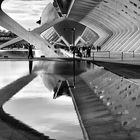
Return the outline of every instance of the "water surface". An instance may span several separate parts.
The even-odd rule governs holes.
[[[26,86],[22,89],[12,98],[4,105],[4,110],[13,116],[17,119],[18,119],[25,123],[31,127],[49,136],[58,140],[83,140],[83,136],[79,124],[77,116],[74,109],[72,101],[70,97],[61,97],[55,100],[51,99],[53,98],[53,93],[48,90],[44,85],[40,76],[38,76]],[[1,88],[24,75],[28,74],[28,63],[26,62],[2,62],[1,60],[0,65],[0,88]]]

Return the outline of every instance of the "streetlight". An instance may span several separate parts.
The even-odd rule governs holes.
[[[71,30],[72,32],[72,37],[73,51],[73,86],[75,87],[76,78],[74,77],[76,76],[75,71],[75,28],[64,28],[64,32],[66,30]]]

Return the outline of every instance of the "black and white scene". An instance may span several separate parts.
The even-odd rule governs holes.
[[[140,0],[0,0],[0,92],[0,140],[140,140]]]

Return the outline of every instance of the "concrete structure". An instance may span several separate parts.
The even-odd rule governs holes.
[[[23,39],[33,45],[38,49],[42,50],[45,55],[49,57],[60,57],[54,50],[54,45],[59,40],[65,40],[67,45],[74,45],[80,37],[82,41],[88,43],[92,43],[96,47],[101,45],[101,50],[106,51],[118,53],[119,52],[140,52],[140,32],[139,30],[140,22],[139,18],[140,14],[140,0],[54,0],[54,4],[48,4],[42,14],[40,22],[40,27],[33,30],[31,32],[27,31],[12,19],[0,8],[0,25],[18,35],[19,37],[0,46],[1,48],[20,41]],[[94,140],[101,140],[108,139],[106,140],[119,139],[123,140],[130,139],[139,140],[139,125],[128,125],[129,120],[135,123],[137,119],[133,114],[127,116],[129,107],[128,102],[124,99],[128,94],[124,97],[120,94],[124,93],[125,89],[119,93],[117,93],[117,98],[114,94],[110,93],[109,97],[105,98],[102,103],[101,98],[98,98],[98,94],[103,94],[100,92],[96,95],[90,84],[98,84],[101,90],[104,83],[95,75],[92,77],[92,75],[86,73],[77,79],[76,83],[78,86],[74,89],[70,88],[71,94],[79,119],[84,136],[85,139]],[[117,74],[122,76],[126,74],[129,77],[135,76],[139,79],[138,75],[139,66],[139,62],[135,62],[140,58],[126,61],[122,61],[106,59],[104,62],[102,58],[94,59],[94,63],[103,66],[111,71],[115,73],[116,69],[120,68]],[[51,90],[56,86],[58,80],[64,80],[68,79],[71,85],[71,81],[72,71],[65,71],[66,66],[72,70],[72,65],[67,65],[66,61],[62,64],[55,62],[46,62],[48,74],[51,72],[56,75],[46,75],[45,79],[47,79],[45,82],[46,86]],[[21,83],[22,86],[4,96],[1,105],[15,94],[17,90],[25,86]],[[113,111],[119,106],[117,102],[125,101],[121,104],[121,109],[126,106],[125,112],[123,111]],[[78,67],[79,62],[76,65],[76,69],[80,68],[78,74],[81,73],[83,67]],[[57,32],[58,40],[53,38],[54,33]],[[116,115],[125,115],[119,120]],[[116,85],[114,76],[113,86]],[[51,27],[55,28],[49,31],[47,30]],[[94,81],[90,77],[95,78],[98,81]],[[1,90],[1,97],[5,91]],[[69,29],[68,33],[63,30],[65,29]],[[132,97],[133,101],[137,99],[136,97]],[[99,72],[102,77],[105,74]],[[135,102],[131,107],[135,108]],[[135,67],[133,69],[132,67],[133,62]],[[112,70],[112,65],[116,68]],[[112,88],[110,83],[108,87]],[[6,90],[12,89],[6,87]],[[138,109],[135,115],[139,113]],[[108,91],[113,92],[110,88]],[[4,0],[0,0],[1,4]],[[113,101],[108,103],[108,100]],[[88,27],[91,29],[87,31]],[[129,110],[134,113],[132,109]],[[134,75],[131,73],[136,72]],[[84,88],[83,92],[80,91]],[[113,104],[111,107],[108,105]],[[136,107],[140,107],[137,104]],[[129,64],[124,64],[129,62]],[[130,68],[128,72],[128,67]]]

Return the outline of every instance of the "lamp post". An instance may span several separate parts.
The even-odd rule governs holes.
[[[30,34],[30,28],[28,28],[28,40],[29,44],[30,44],[29,40],[30,41],[29,35],[30,37],[29,32]]]
[[[73,40],[73,84],[75,88],[76,77],[75,79],[75,28],[72,28]]]
[[[73,87],[75,88],[76,77],[75,79],[76,76],[75,71],[75,28],[64,28],[64,30],[71,30],[72,32],[72,37],[73,51]]]

